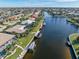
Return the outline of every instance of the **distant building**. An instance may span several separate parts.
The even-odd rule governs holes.
[[[38,18],[38,16],[41,11],[38,11],[33,13],[31,18],[35,18],[34,19]]]
[[[4,20],[4,17],[2,16],[0,16],[0,22],[1,24]]]
[[[17,17],[16,16],[12,16],[8,18],[9,21],[13,21],[17,19]]]
[[[21,17],[25,15],[23,14],[20,14],[16,15],[8,17],[8,19],[6,20],[14,21],[21,18]]]

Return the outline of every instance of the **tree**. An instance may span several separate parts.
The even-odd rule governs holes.
[[[79,43],[79,37],[78,35],[77,40]]]
[[[25,18],[23,17],[21,17],[20,20],[21,21],[25,20]]]
[[[6,46],[6,50],[8,50],[12,47],[11,46],[10,44]]]

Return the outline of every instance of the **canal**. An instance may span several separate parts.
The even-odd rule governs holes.
[[[39,46],[36,50],[35,55],[34,53],[33,59],[75,59],[73,53],[72,49],[68,47],[67,47],[65,43],[68,36],[73,33],[78,32],[78,28],[70,23],[69,24],[66,20],[67,18],[60,16],[54,16],[50,15],[46,12],[44,12],[44,20],[46,24],[43,29],[42,32],[42,37],[39,41]]]
[[[79,28],[76,26],[66,21],[67,19],[67,18],[60,16],[54,16],[56,15],[53,16],[49,14],[46,12],[44,12],[44,21],[46,24],[43,29],[42,31],[42,35],[41,39],[36,40],[37,47],[36,48],[34,53],[32,54],[30,53],[26,54],[24,58],[22,59],[75,59],[74,54],[72,50],[72,48],[68,47],[65,43],[69,35],[76,32],[79,32]]]

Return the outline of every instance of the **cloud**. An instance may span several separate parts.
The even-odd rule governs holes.
[[[75,2],[79,0],[77,0],[56,0],[56,2]]]

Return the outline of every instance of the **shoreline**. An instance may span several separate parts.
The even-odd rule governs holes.
[[[77,26],[79,26],[79,23],[75,22],[74,20],[72,21],[71,19],[67,19],[67,21]]]
[[[73,37],[73,35],[78,33],[75,33],[73,34],[70,34],[69,37],[69,41],[71,45],[72,50],[73,49],[74,54],[76,58],[77,59],[78,59],[78,56],[74,47],[71,40],[71,37]],[[79,35],[79,34],[78,34],[78,35]]]

